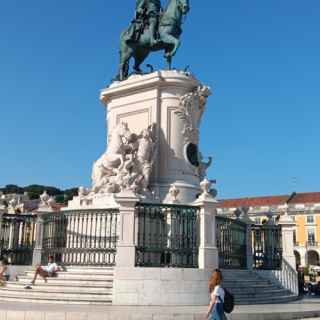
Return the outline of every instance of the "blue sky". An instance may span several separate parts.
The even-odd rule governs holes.
[[[210,177],[216,179],[220,197],[235,197],[314,191],[320,191],[320,150],[319,145],[320,107],[320,4],[319,0],[229,0],[191,0],[191,10],[184,26],[183,43],[174,61],[174,66],[181,69],[190,64],[190,69],[202,81],[214,89],[214,94],[209,100],[201,131],[201,147],[203,155],[213,155],[215,163],[210,170]],[[103,1],[99,0],[82,1],[71,0],[39,1],[6,0],[1,2],[0,80],[1,126],[0,186],[10,183],[22,185],[34,183],[52,185],[64,188],[81,185],[89,185],[92,162],[105,150],[105,111],[99,101],[99,90],[106,86],[117,71],[119,34],[133,16],[134,0]],[[165,65],[160,54],[155,54],[147,61],[160,69]]]

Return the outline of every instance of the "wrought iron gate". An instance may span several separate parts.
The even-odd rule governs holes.
[[[281,226],[277,225],[256,225],[252,227],[253,256],[254,268],[258,269],[273,270],[281,269],[282,263],[282,247],[281,230]]]
[[[198,208],[190,206],[176,205],[172,205],[138,204],[136,208],[136,224],[138,227],[138,236],[136,250],[136,266],[145,267],[173,267],[194,268],[198,268]]]
[[[115,265],[115,259],[118,236],[117,231],[119,209],[105,209],[103,210],[88,210],[66,211],[55,213],[51,213],[44,216],[43,255],[43,262],[46,262],[49,255],[53,255],[57,261],[65,265]]]
[[[217,246],[219,254],[219,268],[245,269],[247,267],[246,250],[246,232],[247,228],[246,224],[238,220],[237,220],[222,216],[217,216],[216,221],[217,229],[216,227]]]
[[[2,222],[0,238],[0,256],[8,259],[10,263],[17,265],[30,265],[32,262],[33,250],[35,242],[35,225],[36,217],[35,215],[15,214],[4,214],[2,218]]]

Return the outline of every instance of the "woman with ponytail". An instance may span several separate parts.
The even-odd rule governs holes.
[[[216,269],[212,274],[209,280],[209,281],[210,303],[208,308],[207,317],[208,320],[222,320],[226,319],[226,317],[224,313],[223,303],[224,303],[225,292],[221,285],[222,279],[222,275],[220,270]]]

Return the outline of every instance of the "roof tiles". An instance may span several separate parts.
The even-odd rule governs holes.
[[[259,206],[266,206],[279,205],[284,204],[289,201],[290,204],[297,204],[316,203],[320,203],[320,192],[313,192],[311,193],[297,193],[285,195],[268,196],[258,197],[253,197],[233,199],[226,199],[220,200],[219,204],[219,208],[234,208],[242,206],[248,206],[252,207]]]

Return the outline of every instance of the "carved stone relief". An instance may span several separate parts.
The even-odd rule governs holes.
[[[110,138],[107,151],[94,163],[92,173],[92,187],[91,194],[104,193],[118,193],[126,190],[130,190],[137,194],[141,194],[148,193],[149,183],[155,157],[157,153],[156,150],[155,125],[151,125],[146,129],[142,131],[139,135],[132,133],[128,127],[127,123],[122,122],[117,125]]]
[[[198,149],[199,139],[199,128],[202,116],[205,110],[207,99],[211,94],[210,88],[206,86],[199,86],[193,91],[186,94],[181,97],[180,102],[179,108],[174,113],[183,121],[183,131],[182,131],[184,139],[186,160],[193,166],[193,169],[198,176],[201,182],[206,176],[206,172],[212,162],[212,158],[210,156],[208,162],[203,162],[203,157],[201,153]]]

